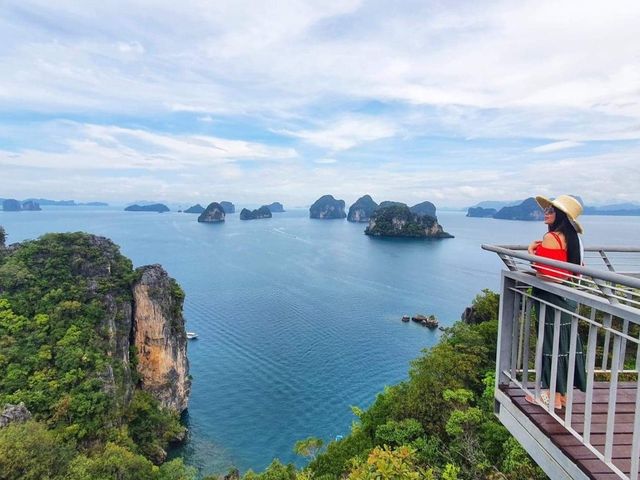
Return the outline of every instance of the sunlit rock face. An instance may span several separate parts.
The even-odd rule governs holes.
[[[378,204],[374,201],[370,195],[364,195],[357,200],[349,209],[347,220],[351,222],[360,222],[364,223],[369,222],[369,220],[374,211],[378,208]]]
[[[198,218],[198,222],[207,223],[217,223],[224,222],[226,214],[224,209],[220,204],[216,202],[212,202],[207,207],[204,212],[202,212]]]
[[[310,208],[310,218],[319,219],[342,219],[346,218],[345,207],[345,202],[342,200],[337,200],[331,195],[324,195],[317,200]]]
[[[182,310],[184,295],[177,283],[172,279],[159,264],[138,268],[139,278],[133,285],[133,334],[134,344],[137,350],[137,371],[139,375],[141,388],[151,393],[164,407],[180,412],[186,409],[191,386],[189,375],[189,363],[187,357],[187,341]]]

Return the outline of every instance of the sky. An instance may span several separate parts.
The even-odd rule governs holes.
[[[124,203],[141,199],[190,204],[226,200],[242,205],[281,202],[290,207],[311,205],[320,195],[331,194],[350,203],[367,193],[377,201],[394,200],[412,204],[428,200],[439,206],[465,207],[486,200],[513,200],[535,195],[577,194],[589,205],[640,201],[640,1],[486,1],[374,1],[340,0],[263,2],[239,0],[206,2],[199,0],[57,1],[1,0],[0,5],[0,198],[38,197]]]

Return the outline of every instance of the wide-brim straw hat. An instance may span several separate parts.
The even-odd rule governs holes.
[[[535,196],[536,201],[543,210],[551,205],[565,213],[576,232],[581,234],[583,233],[583,229],[577,219],[583,212],[583,208],[580,202],[575,198],[569,195],[561,195],[552,200],[542,196]]]

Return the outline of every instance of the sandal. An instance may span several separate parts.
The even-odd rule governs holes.
[[[540,394],[540,398],[539,403],[534,396],[530,395],[525,395],[525,400],[529,403],[537,405],[541,403],[548,408],[550,400],[549,391],[543,390]],[[560,403],[554,403],[554,409],[562,409],[564,405],[562,404],[562,400],[560,400]]]

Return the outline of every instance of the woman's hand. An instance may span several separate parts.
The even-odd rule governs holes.
[[[532,255],[535,255],[535,252],[537,248],[542,242],[541,240],[536,240],[532,242],[531,243],[528,247],[528,253]]]

